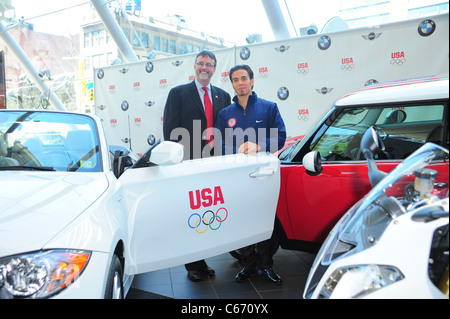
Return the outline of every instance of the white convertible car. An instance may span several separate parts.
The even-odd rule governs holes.
[[[120,149],[110,150],[100,120],[92,116],[72,113],[30,110],[0,110],[0,298],[123,298],[131,285],[133,275],[194,261],[226,252],[269,238],[272,233],[279,190],[279,163],[277,158],[267,153],[256,156],[235,155],[182,162],[183,150],[180,145],[169,142],[161,143],[139,158],[133,158],[132,154]]]

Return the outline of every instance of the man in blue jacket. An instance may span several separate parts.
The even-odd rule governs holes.
[[[236,95],[233,99],[234,103],[219,112],[215,123],[216,133],[215,137],[216,141],[222,140],[222,155],[238,153],[255,153],[260,151],[274,153],[283,147],[286,139],[286,129],[276,103],[259,98],[256,93],[252,91],[254,83],[253,73],[251,69],[248,65],[240,65],[233,67],[230,71],[230,78]]]
[[[222,142],[222,155],[237,153],[254,154],[258,152],[275,152],[283,147],[286,139],[286,129],[276,103],[259,98],[253,90],[254,76],[251,68],[247,65],[239,65],[232,68],[229,75],[236,94],[231,105],[221,110],[218,114],[215,126],[216,130],[214,139],[215,143]],[[243,281],[247,279],[258,271],[274,283],[280,284],[282,280],[273,270],[273,256],[278,248],[276,239],[273,234],[271,239],[249,246],[240,249],[242,263],[244,267],[235,277],[237,281]]]

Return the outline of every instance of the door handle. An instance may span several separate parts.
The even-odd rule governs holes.
[[[267,177],[272,175],[276,172],[272,169],[267,169],[265,170],[260,171],[256,171],[254,172],[249,174],[250,177],[253,178]]]

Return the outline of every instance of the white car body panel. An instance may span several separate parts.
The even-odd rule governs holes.
[[[396,299],[400,298],[405,299],[436,299],[447,298],[431,281],[428,276],[430,244],[432,242],[433,234],[437,228],[448,223],[448,219],[442,218],[426,223],[411,220],[412,214],[405,214],[395,219],[394,227],[388,227],[382,238],[375,246],[353,255],[334,262],[332,264],[323,275],[317,287],[322,287],[331,274],[337,269],[351,265],[393,265],[402,271],[404,279],[364,296],[363,299]],[[349,278],[347,282],[339,284],[351,290],[352,286],[350,280],[357,282],[358,278]],[[340,291],[336,290],[332,298],[340,298]],[[320,289],[316,289],[311,298],[317,298]],[[448,209],[448,198],[442,201]],[[401,297],[398,292],[402,293]]]
[[[47,172],[23,172],[19,174],[12,171],[6,171],[1,174],[0,187],[1,191],[0,198],[2,205],[0,212],[0,234],[9,240],[0,242],[0,250],[2,255],[9,255],[25,251],[39,250],[54,236],[71,222],[81,213],[101,196],[108,189],[108,182],[103,173],[65,173],[55,172],[51,175]]]
[[[443,76],[422,78],[406,81],[397,81],[384,83],[366,87],[363,89],[355,91],[343,97],[335,102],[335,106],[363,105],[370,102],[370,104],[416,101],[442,99],[449,98],[449,92],[448,88],[449,84],[448,74]]]
[[[56,249],[90,251],[91,256],[85,268],[72,284],[50,297],[55,298],[103,298],[112,258],[117,249],[124,262],[124,286],[127,291],[135,274],[182,264],[213,256],[269,238],[273,230],[280,183],[279,160],[269,153],[255,156],[241,154],[188,161],[172,165],[166,165],[178,157],[179,148],[161,147],[172,156],[163,166],[156,166],[128,169],[118,179],[114,175],[101,121],[96,116],[86,116],[94,119],[97,126],[99,147],[93,151],[101,153],[102,172],[64,172],[64,166],[58,171],[47,171],[11,169],[0,169],[0,261],[12,256]],[[19,133],[21,127],[15,122],[2,133],[0,122],[0,134]],[[208,220],[218,223],[211,226],[216,230],[201,228]],[[193,221],[197,215],[201,215],[210,210],[202,220]],[[49,112],[66,114],[70,117],[72,113],[58,112]],[[212,212],[219,213],[212,220]],[[164,160],[164,156],[158,155],[158,160]],[[74,117],[87,115],[73,114]]]
[[[278,195],[279,183],[279,162],[273,155],[260,154],[253,157],[241,154],[183,162],[178,165],[128,170],[119,178],[123,186],[126,206],[131,208],[128,222],[130,235],[129,248],[132,262],[127,272],[133,274],[164,268],[213,256],[269,238],[272,234]],[[212,228],[220,227],[215,231],[200,224],[197,230],[188,225],[189,217],[193,214],[202,215],[207,211],[216,212],[221,209],[219,219],[224,219],[223,223],[216,223]],[[199,204],[196,197],[197,191],[200,195],[204,191],[206,198],[211,189],[211,197],[204,200],[205,204],[196,209],[191,208],[189,191],[195,197],[194,205]],[[273,176],[268,177],[254,178],[248,175],[258,170],[267,170],[273,172]],[[191,226],[195,225],[196,215],[190,219]],[[218,191],[216,202],[214,204],[214,190]],[[205,218],[210,219],[211,213],[207,213]],[[174,240],[161,240],[168,237]],[[238,236],[245,233],[248,236]]]

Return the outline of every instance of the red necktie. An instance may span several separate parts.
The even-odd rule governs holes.
[[[204,97],[204,101],[205,113],[207,121],[207,126],[206,139],[212,148],[213,146],[213,107],[210,99],[208,93],[208,87],[202,87],[202,88],[205,92]]]

